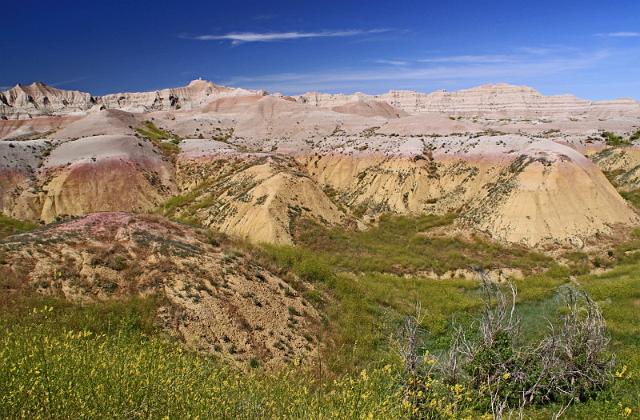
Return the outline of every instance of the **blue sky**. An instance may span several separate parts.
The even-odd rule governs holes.
[[[596,0],[374,1],[162,1],[56,1],[6,0],[2,6],[2,35],[0,39],[0,88],[38,80],[66,89],[77,89],[97,94],[121,91],[139,91],[183,85],[198,76],[222,84],[295,94],[307,91],[381,93],[390,89],[453,90],[487,83],[502,82],[530,85],[545,94],[573,93],[586,98],[640,97],[640,0]]]

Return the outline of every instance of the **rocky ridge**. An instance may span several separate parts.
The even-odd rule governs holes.
[[[199,80],[194,80],[184,87],[137,93],[118,93],[101,96],[93,96],[85,92],[63,90],[51,87],[39,82],[35,82],[29,85],[17,85],[8,91],[0,92],[0,118],[7,119],[22,119],[37,116],[60,115],[67,115],[87,111],[96,106],[101,109],[119,109],[132,112],[144,112],[175,109],[190,109],[200,106],[213,99],[229,96],[254,94],[263,95],[264,91],[253,91],[219,86],[207,81]]]
[[[87,93],[76,91],[63,90],[48,86],[40,82],[35,82],[29,85],[18,85],[6,91],[0,93],[0,118],[10,118],[14,119],[29,118],[33,116],[40,115],[71,114],[85,111],[97,103],[96,99]]]
[[[439,112],[470,116],[485,115],[511,115],[525,117],[540,117],[556,115],[579,115],[587,113],[621,113],[638,112],[640,103],[631,99],[621,99],[610,101],[587,101],[571,95],[545,96],[533,89],[525,86],[516,86],[505,84],[492,84],[454,92],[440,91],[425,93],[413,91],[392,91],[379,95],[356,94],[352,95],[308,93],[296,97],[300,102],[313,104],[315,106],[329,108],[346,104],[358,100],[373,100],[382,101],[410,114],[429,112]]]
[[[603,133],[611,130],[624,137],[638,130],[640,110],[634,101],[590,102],[567,96],[546,98],[528,87],[490,85],[458,92],[410,95],[391,93],[389,103],[382,96],[314,94],[306,99],[218,86],[206,81],[194,81],[186,87],[143,93],[124,94],[98,98],[96,105],[80,114],[0,121],[0,201],[2,212],[16,217],[46,221],[98,211],[158,211],[256,242],[291,243],[297,221],[307,217],[326,225],[341,225],[364,229],[387,211],[399,214],[458,213],[458,228],[485,232],[497,240],[536,246],[547,244],[580,247],[587,238],[638,224],[638,215],[601,173],[621,159],[595,159],[598,167],[583,155],[611,149]],[[624,170],[631,173],[637,162],[627,149]]]

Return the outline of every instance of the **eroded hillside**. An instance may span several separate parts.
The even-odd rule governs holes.
[[[205,231],[197,230],[156,217],[117,212],[96,214],[20,235],[12,236],[0,243],[0,270],[2,293],[11,294],[24,290],[84,303],[135,297],[153,296],[160,302],[156,320],[167,332],[179,336],[190,347],[215,354],[237,362],[247,362],[253,359],[270,366],[295,359],[304,360],[317,352],[317,342],[313,337],[320,316],[311,305],[279,275],[262,265],[250,254],[228,244],[223,244]],[[300,281],[297,286],[312,287]]]
[[[305,217],[323,225],[365,229],[384,214],[459,214],[453,230],[482,232],[499,241],[535,246],[568,246],[581,248],[589,238],[625,229],[639,222],[635,209],[616,191],[610,180],[623,192],[636,189],[633,139],[624,150],[615,147],[603,133],[629,138],[640,122],[640,105],[633,101],[590,102],[570,96],[546,97],[529,88],[497,84],[453,93],[391,92],[380,96],[307,94],[297,97],[218,86],[206,81],[194,81],[186,87],[143,93],[127,93],[98,97],[36,85],[17,87],[4,93],[4,121],[0,121],[0,202],[3,214],[43,222],[100,211],[158,212],[255,242],[292,243],[297,221]]]

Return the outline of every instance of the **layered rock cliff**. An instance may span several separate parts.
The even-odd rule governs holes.
[[[339,112],[352,113],[363,116],[383,116],[389,118],[397,118],[405,113],[412,114],[427,112],[435,112],[469,116],[517,116],[523,118],[566,117],[586,114],[599,116],[624,115],[640,112],[640,103],[631,99],[621,99],[605,101],[588,101],[569,95],[545,96],[530,87],[504,84],[491,84],[454,92],[440,91],[425,93],[413,91],[392,91],[379,95],[370,95],[359,93],[349,95],[312,92],[297,96],[290,99],[315,107],[331,109]],[[118,93],[101,96],[93,96],[88,93],[57,89],[37,82],[27,86],[19,85],[0,94],[0,118],[13,119],[44,115],[64,115],[86,111],[96,105],[103,108],[118,109],[134,112],[144,112],[168,110],[193,110],[227,97],[246,96],[265,96],[267,92],[220,86],[206,80],[195,80],[183,87],[136,93]],[[275,98],[289,98],[271,94]]]
[[[546,97],[529,88],[505,85],[490,85],[458,92],[425,94],[394,92],[379,96],[314,94],[307,99],[218,86],[206,81],[194,81],[186,87],[145,93],[109,95],[99,98],[65,93],[47,107],[36,107],[31,101],[12,99],[11,112],[23,109],[65,114],[58,109],[64,95],[74,104],[66,115],[0,121],[0,210],[7,215],[46,222],[97,211],[161,212],[176,218],[216,229],[254,242],[292,243],[299,220],[307,217],[322,225],[367,228],[383,214],[458,214],[456,229],[485,233],[497,240],[534,246],[550,244],[580,246],[596,234],[610,234],[640,223],[635,209],[619,195],[599,168],[581,154],[601,151],[594,159],[625,192],[638,189],[638,161],[634,145],[612,149],[603,131],[613,131],[628,145],[640,118],[640,109],[635,101],[588,102],[571,96]],[[58,94],[45,88],[36,91]]]
[[[96,106],[102,109],[118,109],[133,112],[144,112],[177,109],[191,109],[199,107],[215,99],[229,96],[253,94],[258,95],[263,95],[264,91],[255,91],[219,86],[211,82],[202,80],[195,80],[183,87],[136,93],[118,93],[101,96],[93,96],[88,93],[57,89],[39,82],[28,85],[17,85],[8,91],[0,92],[0,118],[9,119],[20,119],[48,115],[66,115],[88,111],[92,107]]]
[[[52,87],[39,82],[36,82],[29,85],[18,85],[6,91],[0,93],[0,118],[10,118],[14,119],[29,118],[34,116],[68,114],[76,113],[88,110],[92,106],[96,103],[96,99],[87,93],[70,90],[63,90]]]
[[[296,98],[301,102],[321,107],[330,108],[359,100],[372,99],[385,102],[410,114],[426,112],[438,112],[469,116],[505,114],[527,118],[562,115],[566,116],[587,113],[620,113],[639,112],[640,105],[637,101],[630,99],[622,99],[610,101],[591,101],[580,99],[572,95],[545,96],[530,87],[504,84],[491,84],[454,92],[440,91],[429,93],[402,90],[392,91],[379,95],[353,94],[355,95],[323,94],[314,92],[301,95]]]
[[[238,96],[252,94],[262,94],[262,92],[231,88],[220,86],[208,81],[200,80],[194,80],[184,87],[165,89],[150,92],[132,93],[119,93],[106,95],[98,98],[98,103],[102,106],[113,109],[120,109],[132,112],[143,112],[176,109],[183,109],[188,110],[196,108],[215,99],[228,96]]]

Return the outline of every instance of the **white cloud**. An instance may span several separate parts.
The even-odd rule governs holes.
[[[415,65],[384,68],[372,68],[357,70],[339,70],[320,72],[296,73],[282,73],[233,78],[222,83],[227,85],[262,88],[272,91],[281,91],[291,94],[295,94],[313,90],[328,91],[363,89],[369,89],[373,86],[379,86],[383,89],[417,86],[434,82],[439,83],[452,83],[465,82],[482,83],[519,80],[526,78],[547,76],[569,71],[574,71],[592,67],[610,55],[606,49],[585,54],[566,55],[562,54],[547,57],[533,56],[510,56],[509,60],[499,60],[497,56],[482,56],[495,58],[482,61],[448,61],[421,63]]]
[[[372,61],[378,64],[382,64],[396,66],[404,66],[409,64],[409,62],[407,61],[400,60],[380,59],[379,59]]]
[[[610,37],[627,38],[640,37],[640,32],[632,32],[622,31],[621,32],[599,33],[595,36]]]
[[[465,63],[474,64],[497,63],[501,63],[511,61],[512,57],[505,55],[456,55],[454,56],[446,56],[426,58],[417,60],[418,62],[425,63]]]
[[[559,58],[574,55],[574,56],[580,51],[574,48],[557,46],[553,47],[519,47],[514,49],[512,53],[506,54],[457,55],[436,55],[431,57],[409,60],[391,60],[381,59],[372,61],[381,64],[389,64],[406,66],[410,65],[414,66],[422,64],[437,65],[462,66],[500,64],[515,64],[530,61],[537,61],[541,59],[550,59],[555,56]]]
[[[66,80],[51,83],[48,85],[55,87],[63,86],[85,80],[90,78],[90,76],[82,76],[77,78]]]
[[[185,38],[204,41],[218,40],[229,41],[235,45],[242,43],[255,42],[268,42],[290,40],[308,38],[347,37],[387,32],[390,30],[386,29],[358,30],[352,29],[350,30],[318,31],[319,32],[270,32],[266,33],[246,32],[236,32],[218,35],[209,35],[185,36]]]

